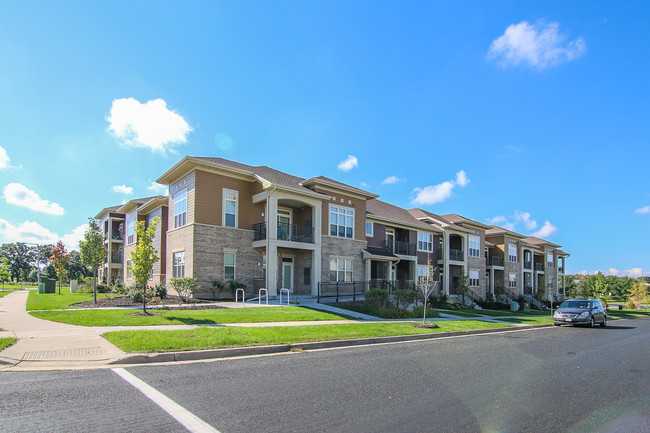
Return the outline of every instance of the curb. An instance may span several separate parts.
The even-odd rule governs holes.
[[[279,345],[204,350],[145,354],[139,353],[124,356],[108,364],[143,364],[161,362],[169,362],[214,359],[283,353],[293,350],[313,350],[366,345],[399,342],[415,341],[451,337],[506,332],[513,332],[525,329],[552,327],[552,324],[538,324],[534,325],[523,325],[515,327],[494,328],[474,330],[442,332],[438,333],[380,337],[300,343]]]

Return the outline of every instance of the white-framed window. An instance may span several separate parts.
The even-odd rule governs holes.
[[[548,253],[547,256],[547,267],[552,268],[554,264],[554,260],[553,255],[552,253]]]
[[[130,260],[129,259],[126,263],[126,278],[128,279],[132,279],[132,268],[131,270],[132,265],[132,261]]]
[[[433,250],[433,234],[429,233],[422,232],[418,232],[418,239],[417,248],[419,251],[432,252]]]
[[[512,243],[508,243],[508,261],[511,262],[517,262],[517,248],[516,244]]]
[[[135,241],[135,217],[133,216],[129,216],[131,217],[127,217],[127,244],[133,244]]]
[[[354,209],[338,206],[330,205],[330,235],[340,237],[353,239],[354,235]]]
[[[508,287],[511,288],[516,288],[517,286],[517,274],[515,273],[510,273],[509,276],[509,282]]]
[[[371,237],[375,236],[374,235],[374,226],[373,222],[367,221],[366,224],[366,236]]]
[[[184,250],[179,252],[173,252],[173,264],[172,269],[173,273],[172,274],[173,278],[179,278],[184,277],[185,258],[185,254]]]
[[[479,276],[479,271],[477,270],[470,270],[469,275],[469,286],[472,287],[477,287],[480,285]]]
[[[478,257],[480,257],[480,237],[475,235],[470,235],[469,238],[469,256]]]
[[[330,281],[337,282],[352,282],[352,260],[344,258],[331,258],[330,261]]]
[[[187,224],[187,189],[182,190],[173,195],[174,209],[174,228],[183,226]]]
[[[235,279],[236,258],[236,254],[232,252],[224,252],[224,278],[226,281]]]
[[[223,222],[223,226],[234,227],[238,227],[238,191],[223,188]]]
[[[431,278],[433,274],[433,268],[432,266],[424,265],[418,265],[417,270],[417,278],[418,284],[424,284],[428,282]]]

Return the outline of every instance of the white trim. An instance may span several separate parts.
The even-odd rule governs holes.
[[[429,253],[433,252],[433,233],[430,233],[422,231],[417,231],[417,244],[416,242],[417,247],[417,251],[427,252]],[[430,245],[430,249],[420,249],[420,234],[431,236],[429,241],[421,241]]]
[[[350,228],[352,229],[352,233],[351,237],[338,235],[338,229],[341,225],[337,223],[336,225],[337,229],[337,234],[332,236],[339,238],[350,239],[355,239],[355,226],[356,220],[355,209],[353,208],[337,205],[339,204],[330,203],[328,207],[328,219],[329,221],[327,233],[331,235],[332,217],[331,219],[332,211],[333,206],[338,209],[345,210],[345,213],[343,214],[347,222],[348,211],[352,211],[352,224]],[[345,229],[346,235],[348,226],[345,223],[343,226]],[[338,216],[342,215],[338,210],[336,213]]]

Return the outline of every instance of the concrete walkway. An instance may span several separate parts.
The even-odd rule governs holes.
[[[25,310],[28,291],[16,291],[0,299],[0,337],[15,337],[19,339],[17,343],[0,352],[0,370],[10,368],[11,370],[92,368],[93,364],[107,364],[111,361],[122,357],[125,353],[100,336],[94,329],[86,327],[59,323],[38,319],[28,314]]]

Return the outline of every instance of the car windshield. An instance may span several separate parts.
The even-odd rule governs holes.
[[[588,309],[589,307],[589,302],[587,301],[564,301],[560,306],[560,308],[564,308],[583,309]]]

